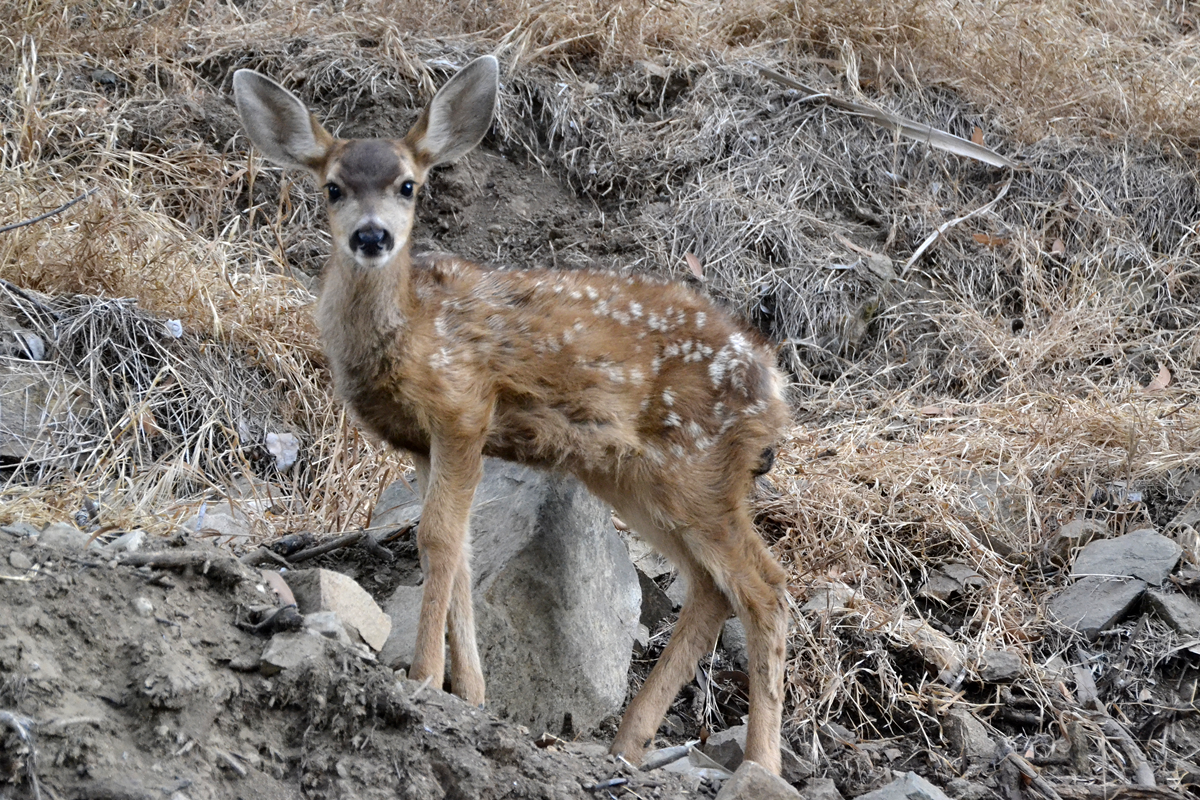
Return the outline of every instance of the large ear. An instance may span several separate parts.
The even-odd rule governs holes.
[[[318,171],[334,139],[309,112],[300,100],[273,80],[249,69],[238,69],[233,78],[235,102],[244,126],[252,142],[270,160],[280,165]]]
[[[490,126],[493,118],[498,90],[498,62],[494,56],[488,55],[472,61],[441,88],[404,139],[426,170],[436,164],[452,160],[471,150],[480,142]]]

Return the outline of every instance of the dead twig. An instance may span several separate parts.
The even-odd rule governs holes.
[[[98,187],[88,190],[83,194],[60,206],[36,217],[0,227],[0,233],[3,233],[33,224],[59,214],[85,199],[97,191]]]

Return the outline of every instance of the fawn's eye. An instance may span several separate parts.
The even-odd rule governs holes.
[[[325,189],[330,202],[335,202],[341,198],[342,194],[341,188],[334,183],[331,182],[326,184]]]
[[[408,198],[413,196],[415,185],[412,180],[407,180],[402,183],[399,189],[399,193],[404,197]]]

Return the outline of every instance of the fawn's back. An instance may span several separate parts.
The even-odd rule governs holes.
[[[412,297],[407,311],[382,325],[373,315],[356,316],[353,310],[369,304],[355,293],[335,293],[321,306],[321,325],[340,388],[368,426],[399,448],[428,453],[430,433],[447,419],[482,436],[485,454],[528,464],[571,471],[590,484],[661,486],[665,503],[680,496],[677,475],[706,493],[721,485],[742,493],[751,475],[765,470],[770,448],[786,418],[778,376],[762,341],[701,295],[675,283],[609,273],[488,270],[449,255],[419,255],[411,266]]]

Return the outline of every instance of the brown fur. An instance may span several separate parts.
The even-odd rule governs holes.
[[[478,704],[485,696],[473,630],[467,533],[469,509],[485,455],[574,474],[680,568],[690,589],[675,634],[620,726],[612,749],[637,762],[670,703],[731,612],[746,625],[750,658],[750,716],[746,756],[778,772],[786,616],[785,575],[753,530],[747,501],[754,475],[767,467],[787,416],[770,350],[759,338],[704,298],[675,283],[591,272],[491,271],[448,255],[409,256],[412,202],[398,193],[408,180],[418,187],[432,165],[475,145],[490,122],[492,96],[483,91],[495,65],[480,58],[446,86],[404,140],[334,141],[315,127],[309,143],[302,127],[315,126],[297,100],[291,108],[281,88],[254,74],[235,78],[239,107],[254,138],[271,133],[263,149],[281,162],[309,166],[323,185],[334,182],[340,195],[329,210],[335,247],[324,281],[317,317],[338,390],[368,429],[415,456],[424,505],[418,540],[426,580],[412,677],[441,679],[448,624],[453,691]],[[355,235],[365,230],[387,230],[395,246],[377,257],[355,246]]]

